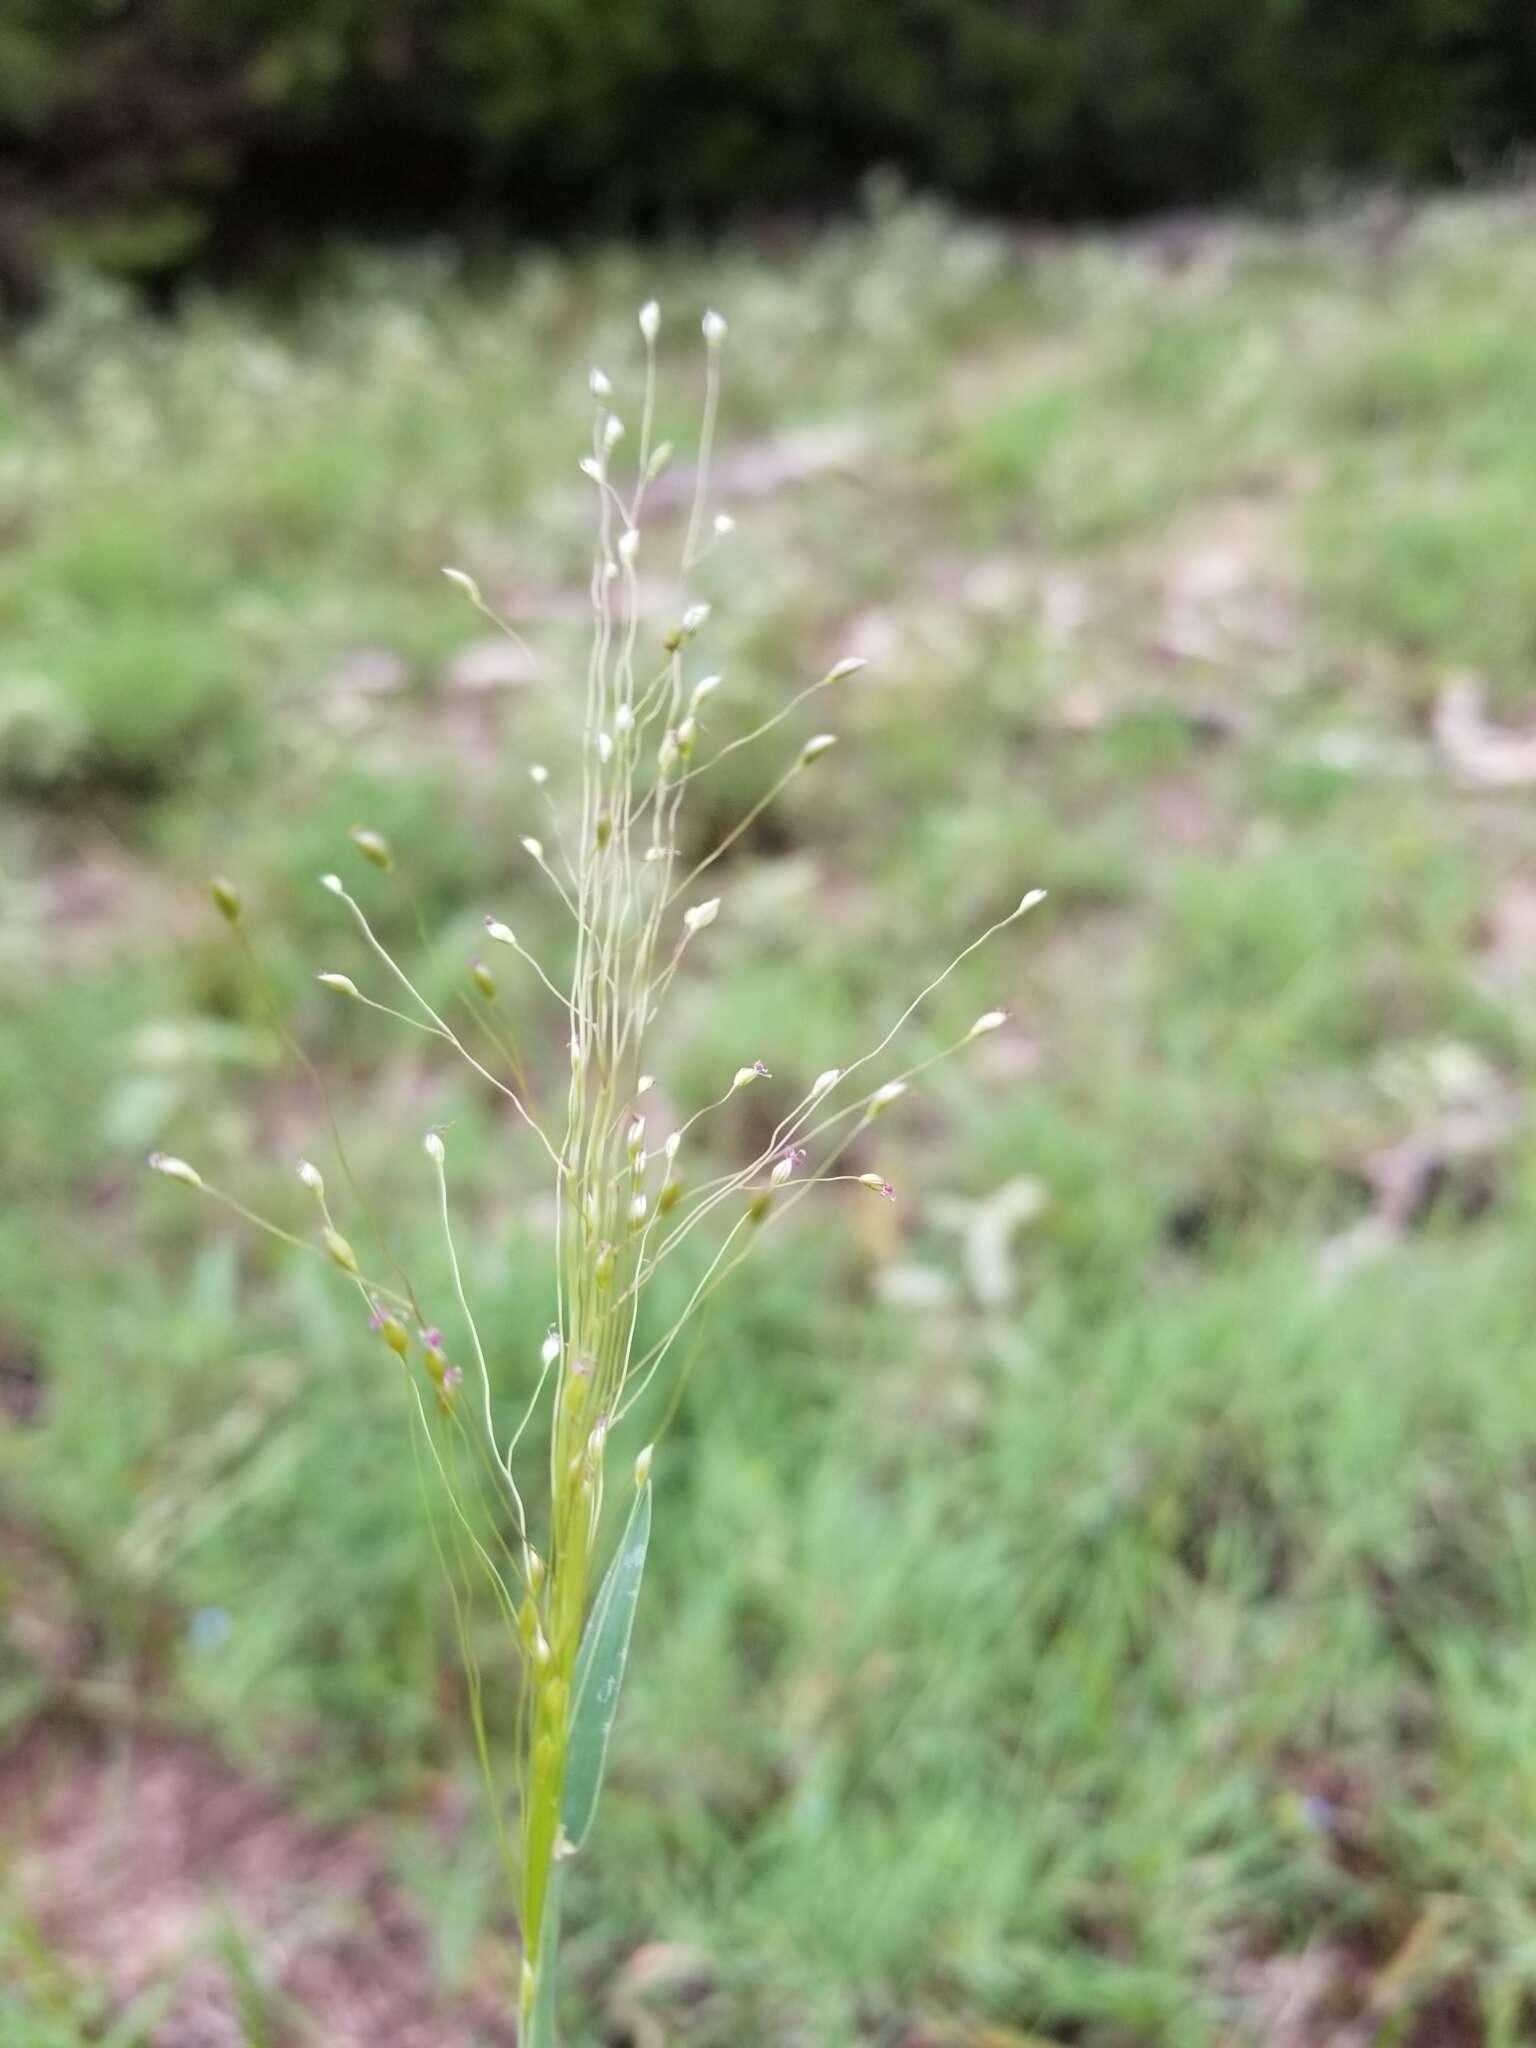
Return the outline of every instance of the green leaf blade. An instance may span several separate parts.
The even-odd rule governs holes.
[[[617,1550],[597,1594],[578,1653],[563,1785],[561,1822],[569,1849],[580,1849],[590,1831],[597,1804],[622,1683],[651,1531],[651,1487],[648,1479],[638,1491]]]

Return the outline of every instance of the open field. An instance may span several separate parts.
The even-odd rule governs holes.
[[[679,443],[697,405],[699,311],[732,318],[717,495],[740,529],[707,567],[723,739],[847,652],[873,665],[785,744],[827,723],[843,743],[743,844],[662,1092],[687,1101],[754,1056],[790,1087],[876,1038],[915,986],[1031,885],[1051,899],[913,1022],[918,1055],[998,1003],[1013,1021],[880,1126],[898,1204],[829,1200],[714,1312],[658,1466],[657,1533],[605,1810],[570,1911],[571,2039],[652,2048],[1364,2048],[1512,2048],[1536,2034],[1536,1165],[1528,1112],[1536,1044],[1536,206],[1516,195],[1277,230],[1229,223],[1024,247],[910,207],[780,254],[530,260],[510,279],[358,258],[297,310],[200,303],[158,326],[96,290],[73,292],[0,368],[0,2038],[18,2048],[468,2048],[509,2042],[508,1925],[397,1380],[329,1274],[143,1172],[156,1145],[303,1230],[295,1157],[330,1158],[320,1098],[271,1027],[265,984],[326,1078],[361,1179],[424,1290],[446,1285],[417,1138],[451,1120],[476,1293],[514,1404],[546,1324],[542,1178],[515,1130],[429,1055],[312,980],[359,963],[317,873],[343,867],[446,1000],[489,910],[553,953],[564,936],[516,844],[535,823],[527,764],[559,761],[574,699],[479,629],[438,566],[470,569],[565,675],[584,645],[586,365],[632,374],[633,307],[657,291]],[[560,1073],[560,1016],[508,991],[535,1075]],[[207,902],[211,870],[239,881],[264,985]],[[389,834],[404,881],[372,874],[345,837],[356,822]],[[485,1616],[489,1719],[512,1712]],[[761,783],[743,752],[714,819]]]

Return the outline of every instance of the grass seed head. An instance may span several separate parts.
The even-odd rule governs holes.
[[[346,1239],[331,1226],[327,1224],[322,1233],[322,1240],[325,1249],[335,1264],[352,1277],[360,1277],[360,1270],[354,1251]]]
[[[512,1072],[505,1080],[469,1050],[383,944],[336,874],[321,877],[429,1025],[421,1026],[510,1100],[555,1167],[559,1317],[520,1374],[528,1389],[498,1385],[465,1291],[449,1222],[443,1137],[430,1129],[421,1142],[435,1169],[454,1295],[473,1346],[477,1399],[455,1400],[462,1377],[402,1273],[403,1295],[364,1280],[351,1246],[333,1227],[319,1171],[302,1162],[299,1174],[319,1202],[322,1250],[364,1292],[372,1326],[403,1361],[419,1328],[422,1373],[456,1429],[470,1432],[522,1553],[526,1592],[507,1613],[535,1680],[536,1714],[522,1737],[529,1815],[557,1813],[581,1627],[595,1585],[605,1450],[648,1391],[691,1316],[736,1263],[732,1240],[777,1224],[821,1184],[854,1182],[890,1201],[895,1191],[879,1172],[854,1173],[843,1161],[850,1140],[907,1092],[904,1074],[851,1101],[842,1116],[816,1108],[836,1086],[885,1051],[893,1033],[844,1067],[827,1067],[767,1138],[747,1138],[747,1156],[724,1170],[699,1131],[704,1162],[686,1185],[676,1166],[684,1133],[770,1073],[761,1058],[737,1067],[726,1090],[679,1120],[662,1147],[658,1189],[647,1189],[646,1118],[635,1105],[652,1088],[650,1030],[692,940],[721,916],[721,896],[688,902],[695,880],[735,843],[782,787],[838,744],[829,731],[807,738],[760,801],[697,860],[682,812],[694,781],[724,755],[773,729],[809,694],[857,675],[865,660],[846,655],[755,730],[715,751],[703,722],[724,678],[714,671],[688,684],[689,645],[711,623],[710,606],[687,587],[687,574],[735,524],[710,506],[710,459],[726,321],[712,309],[702,319],[709,360],[675,623],[658,632],[636,568],[654,546],[644,492],[673,459],[670,442],[651,443],[659,309],[653,299],[639,310],[647,379],[633,458],[609,374],[590,370],[591,441],[578,466],[596,486],[597,531],[591,565],[592,639],[581,704],[573,710],[575,770],[556,790],[542,762],[526,770],[554,824],[519,840],[574,918],[570,981],[554,982],[506,922],[485,917],[486,940],[514,950],[566,1010],[570,1067],[563,1125],[547,1129],[523,1076],[520,1056],[479,1009],[474,1014]],[[715,1235],[714,1261],[657,1342],[640,1302],[653,1276],[700,1224]],[[513,1459],[524,1430],[542,1407],[550,1429],[549,1565],[533,1547]],[[559,1846],[528,1832],[528,1899],[538,1901]],[[381,833],[353,825],[350,836],[366,860],[387,874],[395,859]],[[343,971],[318,976],[330,990],[386,1012]],[[446,567],[443,575],[498,625],[470,574]],[[196,1188],[203,1182],[186,1162],[155,1153],[152,1166]],[[508,1438],[497,1434],[504,1394],[516,1391],[523,1419]],[[477,958],[469,974],[486,1004],[498,1001],[497,977]],[[240,915],[233,888],[216,879],[213,900],[232,924]],[[755,1119],[726,1114],[724,1140],[741,1143]],[[652,1446],[634,1462],[636,1487],[650,1484]],[[963,951],[899,1018],[897,1027],[966,955]],[[971,1039],[1003,1024],[998,1010],[977,1019]],[[546,859],[546,846],[571,879],[571,892]]]
[[[403,1360],[409,1354],[409,1335],[404,1325],[395,1316],[382,1312],[376,1312],[370,1319],[370,1327],[377,1331],[391,1350]]]
[[[383,872],[392,872],[394,865],[392,850],[384,837],[375,831],[355,825],[349,828],[349,836],[368,860]]]
[[[201,1189],[204,1185],[201,1175],[186,1160],[159,1151],[149,1154],[148,1164],[156,1172],[196,1189]]]
[[[473,577],[466,572],[455,567],[445,566],[442,571],[443,576],[466,594],[476,606],[481,606],[483,602],[478,584]]]

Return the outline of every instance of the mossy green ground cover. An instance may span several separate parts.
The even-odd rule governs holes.
[[[549,1318],[539,1164],[512,1124],[382,1020],[329,998],[312,973],[360,965],[317,873],[343,867],[445,999],[491,910],[557,959],[563,933],[516,843],[539,823],[526,766],[559,760],[572,697],[490,650],[438,566],[472,570],[565,675],[582,659],[586,364],[630,371],[633,306],[658,291],[680,444],[697,397],[696,317],[708,299],[732,317],[719,495],[740,529],[708,566],[721,739],[847,652],[873,665],[817,716],[843,743],[743,844],[661,1090],[686,1103],[759,1056],[787,1088],[876,1038],[928,971],[1035,884],[1052,898],[913,1024],[918,1053],[999,1003],[1013,1021],[878,1127],[898,1205],[837,1201],[772,1246],[704,1327],[679,1419],[657,1456],[657,1529],[608,1800],[570,1902],[573,2037],[708,2044],[1329,2042],[1521,2042],[1536,2022],[1536,1168],[1524,1117],[1536,1031],[1536,808],[1517,780],[1490,788],[1436,724],[1450,678],[1476,674],[1493,718],[1517,726],[1536,685],[1536,251],[1527,204],[1506,198],[1317,226],[1019,248],[913,209],[786,254],[534,263],[489,283],[435,261],[355,266],[282,315],[225,300],[159,325],[90,290],[74,293],[0,365],[0,1094],[5,1202],[0,1222],[0,1715],[15,1742],[38,1718],[198,1730],[303,1816],[382,1832],[445,1982],[493,1981],[507,1922],[472,1784],[467,1715],[396,1376],[326,1269],[255,1238],[141,1167],[159,1144],[300,1230],[299,1151],[330,1161],[322,1108],[204,892],[211,869],[236,878],[266,974],[328,1084],[362,1180],[422,1287],[444,1290],[419,1132],[451,1119],[474,1289],[511,1408]],[[152,2013],[118,2012],[51,1920],[16,1824],[0,1898],[0,2035],[33,2048],[154,2040]],[[305,2039],[302,2014],[227,1935],[231,2005],[251,2041]],[[533,1072],[557,1086],[561,1018],[506,981]],[[647,2036],[633,1958],[649,1943],[688,1961]],[[345,839],[354,822],[388,833],[409,887],[373,873]],[[492,1728],[512,1712],[491,1613],[482,1638]],[[759,786],[744,752],[722,776],[721,811]],[[458,1787],[471,1817],[447,1846],[431,1818]]]

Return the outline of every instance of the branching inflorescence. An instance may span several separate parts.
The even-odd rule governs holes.
[[[850,1152],[920,1073],[1006,1021],[991,1010],[951,1045],[875,1083],[874,1072],[913,1013],[967,957],[1042,899],[1037,889],[956,955],[866,1053],[814,1077],[751,1159],[690,1181],[709,1116],[768,1075],[755,1059],[652,1149],[648,1049],[665,998],[689,953],[720,916],[721,898],[704,893],[706,874],[787,786],[813,770],[836,742],[829,732],[809,738],[730,832],[691,866],[683,859],[678,822],[693,785],[736,750],[768,737],[799,705],[843,684],[865,664],[842,659],[750,732],[710,752],[704,716],[724,678],[690,675],[710,607],[692,602],[660,636],[646,618],[637,571],[647,493],[672,459],[669,445],[654,443],[659,312],[653,301],[639,313],[646,372],[636,461],[625,489],[614,468],[625,433],[605,375],[592,371],[593,444],[579,465],[596,493],[597,537],[590,582],[592,628],[580,738],[579,789],[563,809],[544,766],[529,769],[552,838],[520,842],[573,921],[574,967],[562,989],[504,921],[486,918],[487,942],[515,955],[537,1001],[562,1005],[570,1061],[563,1129],[538,1114],[516,1049],[486,1019],[500,995],[494,971],[479,959],[470,968],[491,1050],[483,1060],[380,940],[366,912],[336,875],[323,876],[380,974],[387,1002],[338,970],[318,976],[327,988],[438,1039],[511,1106],[555,1179],[554,1322],[536,1361],[505,1360],[481,1339],[454,1244],[444,1137],[425,1134],[455,1300],[470,1342],[464,1367],[449,1362],[443,1340],[402,1269],[386,1281],[366,1272],[332,1216],[321,1173],[306,1160],[298,1169],[320,1212],[313,1240],[280,1229],[208,1183],[186,1161],[155,1153],[150,1163],[289,1243],[325,1255],[357,1290],[368,1322],[405,1366],[425,1456],[447,1487],[449,1588],[468,1672],[474,1725],[521,1914],[523,2037],[535,2048],[552,2043],[561,1878],[591,1826],[649,1537],[652,1446],[627,1459],[623,1533],[599,1584],[595,1561],[612,1437],[667,1369],[683,1331],[763,1235],[816,1189],[846,1181],[893,1199],[884,1177],[848,1165]],[[507,1838],[480,1710],[481,1676],[464,1623],[464,1573],[476,1569],[491,1586],[521,1667],[516,1847]],[[726,323],[714,312],[703,319],[707,379],[692,506],[681,552],[684,576],[734,529],[727,514],[710,515],[709,479]],[[684,1307],[651,1335],[641,1304],[657,1273],[697,1237]],[[549,1421],[548,1523],[530,1527],[520,1449],[545,1404]],[[443,572],[498,628],[518,637],[463,570]],[[352,838],[377,869],[394,866],[383,838],[359,828]],[[217,881],[214,901],[238,932],[242,913],[234,890]],[[471,1517],[469,1487],[490,1487],[492,1512]]]

